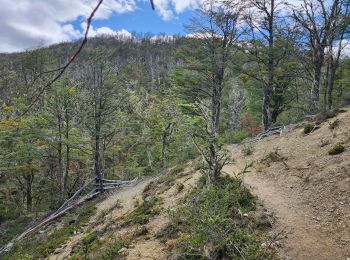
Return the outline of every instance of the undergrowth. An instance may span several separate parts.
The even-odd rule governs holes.
[[[176,242],[170,253],[172,259],[259,259],[263,253],[260,247],[259,232],[259,227],[253,217],[246,217],[248,213],[253,212],[256,208],[255,199],[248,190],[237,179],[226,176],[220,178],[216,184],[212,184],[206,185],[206,181],[203,176],[199,181],[197,187],[185,196],[182,206],[175,210],[169,212],[171,223],[157,234],[157,238],[164,242],[169,238],[171,239],[176,238]]]
[[[95,204],[97,203],[94,201],[90,201],[83,206],[68,214],[62,218],[61,223],[58,227],[55,227],[51,230],[47,230],[41,234],[35,234],[31,235],[19,242],[15,243],[13,249],[0,258],[1,259],[15,259],[13,260],[22,259],[39,259],[44,258],[50,255],[55,249],[60,247],[63,244],[68,241],[68,239],[84,225],[87,224],[91,216],[95,213],[96,209]]]

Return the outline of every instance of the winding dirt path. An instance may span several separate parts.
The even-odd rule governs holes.
[[[328,122],[321,123],[319,130],[308,135],[303,134],[303,127],[298,127],[288,131],[279,136],[272,136],[251,144],[231,145],[227,147],[231,152],[233,157],[237,163],[226,167],[224,171],[231,175],[240,172],[249,161],[254,163],[250,173],[244,175],[244,182],[258,198],[266,209],[271,212],[276,220],[273,227],[274,234],[284,233],[278,253],[281,259],[306,260],[350,260],[350,132],[350,110],[337,116],[339,126],[334,130],[330,130]],[[340,143],[345,146],[345,152],[334,156],[327,154],[330,149]],[[266,163],[266,155],[276,151],[284,159]],[[242,149],[247,145],[251,146],[253,153],[248,156],[243,154]]]
[[[310,220],[311,212],[300,203],[289,191],[280,186],[276,182],[262,178],[254,174],[250,174],[245,177],[245,184],[250,186],[252,191],[263,203],[266,208],[273,212],[277,220],[274,227],[278,233],[283,232],[286,236],[283,241],[283,246],[280,253],[281,259],[321,260],[346,259],[340,251],[336,242],[332,237],[321,229],[319,225]]]

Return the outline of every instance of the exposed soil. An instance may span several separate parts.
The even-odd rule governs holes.
[[[338,115],[339,125],[334,130],[330,130],[327,122],[321,124],[321,128],[308,135],[303,134],[301,127],[285,132],[280,136],[272,136],[251,144],[254,151],[251,156],[244,156],[241,151],[244,145],[233,145],[228,147],[237,163],[224,168],[227,173],[232,175],[242,170],[247,163],[254,162],[250,172],[245,175],[244,182],[253,192],[268,211],[272,213],[275,220],[272,231],[277,237],[278,241],[277,246],[278,254],[281,259],[310,260],[348,260],[350,256],[350,128],[350,111]],[[164,244],[155,235],[170,221],[165,209],[161,214],[154,217],[145,225],[148,233],[133,240],[124,253],[125,259],[166,259],[167,248],[171,246],[171,240]],[[117,219],[125,216],[133,210],[136,200],[142,200],[142,193],[145,187],[151,180],[138,183],[135,187],[126,187],[110,196],[98,205],[96,215],[85,230],[101,229],[107,225],[103,220],[98,222],[100,215],[104,212],[108,212],[104,219]],[[175,185],[165,190],[157,190],[156,194],[163,199],[163,207],[173,209],[177,205],[179,200],[194,184],[200,173],[193,173],[182,175],[175,181],[184,184],[184,189],[178,193]],[[72,249],[82,238],[84,234],[76,234],[64,247],[64,252],[59,255],[52,256],[51,259],[63,259],[69,256]],[[344,153],[333,156],[327,154],[329,150],[337,143],[342,143],[346,149]],[[275,161],[264,160],[270,152],[277,151],[278,157]],[[114,231],[122,235],[132,231],[132,227]],[[120,207],[115,207],[116,203],[120,203]]]
[[[303,134],[301,127],[282,134],[282,136],[273,136],[251,144],[254,151],[251,156],[244,156],[241,151],[244,145],[229,147],[237,164],[225,168],[228,173],[241,171],[246,163],[253,161],[254,165],[250,173],[246,174],[244,181],[261,201],[268,210],[273,212],[277,221],[274,226],[275,233],[283,233],[282,246],[278,249],[281,259],[323,260],[346,259],[350,258],[350,137],[350,111],[338,115],[339,126],[331,130],[328,123],[324,122],[318,130],[308,135]],[[277,148],[279,148],[278,153],[283,158],[275,162],[260,161]],[[327,153],[337,143],[342,143],[346,148],[344,153],[332,156]]]

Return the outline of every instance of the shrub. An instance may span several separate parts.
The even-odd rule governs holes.
[[[180,173],[184,171],[185,170],[185,166],[181,164],[179,164],[172,168],[170,173],[175,175]]]
[[[194,169],[198,171],[199,170],[203,170],[207,169],[207,165],[203,162],[202,161],[198,161],[194,164],[193,168],[194,166]]]
[[[255,202],[254,198],[247,189],[236,180],[230,177],[225,176],[220,178],[217,183],[195,188],[192,192],[187,195],[183,205],[171,214],[172,225],[169,225],[170,229],[164,230],[161,235],[163,240],[165,235],[170,234],[174,238],[174,232],[180,236],[177,241],[172,251],[173,259],[237,259],[243,256],[248,259],[259,259],[262,254],[260,247],[260,242],[253,235],[250,228],[253,224],[249,219],[242,216],[242,213],[248,212],[255,209]]]
[[[14,245],[13,249],[4,256],[5,259],[38,259],[45,258],[52,253],[55,249],[59,247],[66,242],[73,233],[87,223],[91,217],[95,214],[96,208],[96,201],[90,201],[83,206],[78,208],[73,212],[62,218],[62,223],[59,227],[52,230],[46,230],[46,232],[42,234],[35,234],[31,235],[19,242]],[[72,219],[74,219],[74,224],[72,224]]]
[[[177,193],[180,193],[184,188],[184,184],[178,182],[177,184],[176,182],[176,189]]]
[[[339,121],[337,118],[336,120],[332,122],[328,122],[329,125],[329,129],[333,130],[339,125]]]
[[[309,123],[304,126],[304,131],[303,129],[304,134],[308,134],[312,132],[314,130],[315,126],[315,124],[313,123]]]
[[[331,155],[335,155],[343,153],[345,151],[345,147],[341,144],[337,144],[333,147],[331,147],[333,148],[329,150],[328,154]]]
[[[158,197],[152,197],[147,201],[145,201],[141,204],[137,206],[136,207],[126,218],[123,224],[121,225],[125,226],[131,224],[138,224],[142,225],[148,223],[151,217],[159,214],[161,210],[160,206],[162,203],[162,199]]]
[[[236,131],[232,132],[227,132],[220,136],[220,142],[223,143],[230,143],[237,144],[239,143],[246,138],[250,136],[249,132],[245,131]]]
[[[261,161],[262,163],[266,163],[275,162],[285,161],[287,158],[282,156],[279,151],[281,150],[277,147],[275,147],[273,151],[269,152]]]
[[[253,154],[254,150],[252,146],[248,145],[246,145],[248,146],[244,145],[241,151],[244,156],[249,156]]]

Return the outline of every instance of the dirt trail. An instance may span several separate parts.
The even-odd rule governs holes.
[[[339,127],[335,130],[330,130],[327,122],[323,123],[320,129],[309,135],[303,135],[301,127],[283,134],[282,137],[277,136],[269,137],[258,142],[252,143],[253,154],[245,157],[242,152],[243,145],[232,145],[228,147],[237,163],[224,169],[228,174],[241,171],[248,162],[255,162],[251,172],[247,173],[244,178],[245,183],[259,199],[267,210],[273,213],[276,220],[273,228],[275,233],[283,233],[279,255],[282,259],[305,260],[350,260],[350,164],[349,160],[350,152],[350,111],[338,115]],[[286,160],[268,163],[260,162],[270,152],[275,151],[279,148],[278,153]],[[344,153],[334,156],[328,155],[329,149],[338,143],[342,143],[346,149]]]
[[[290,259],[321,260],[342,259],[342,253],[337,251],[338,246],[335,240],[325,232],[320,229],[320,226],[311,221],[309,216],[311,215],[310,211],[302,206],[298,200],[285,189],[281,188],[276,182],[271,181],[267,181],[258,176],[252,174],[246,176],[245,183],[250,186],[253,192],[263,203],[265,207],[272,211],[277,219],[277,222],[274,227],[278,233],[281,232],[287,236],[283,241],[283,245],[281,257],[285,259]]]
[[[74,246],[87,234],[89,229],[98,229],[103,227],[104,223],[95,223],[99,217],[104,211],[108,211],[111,209],[113,210],[109,213],[109,217],[113,218],[117,218],[125,215],[131,211],[134,207],[135,200],[140,200],[142,197],[142,193],[146,185],[150,183],[154,179],[147,179],[139,182],[135,185],[123,187],[113,193],[100,203],[96,205],[97,208],[96,213],[91,219],[88,225],[81,232],[74,236],[64,245],[61,247],[64,249],[62,253],[55,255],[49,257],[50,260],[55,260],[68,259]],[[121,207],[114,207],[118,203]]]

